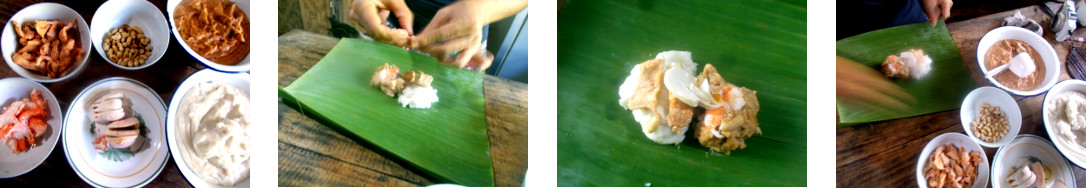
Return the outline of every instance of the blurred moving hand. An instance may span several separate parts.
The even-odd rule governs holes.
[[[947,19],[950,15],[950,10],[953,4],[952,0],[920,0],[922,5],[922,9],[926,14],[933,27],[936,25],[938,20],[943,20]]]
[[[350,17],[360,25],[375,41],[398,46],[408,46],[414,34],[412,30],[413,14],[403,0],[355,0],[351,6]],[[397,17],[403,29],[392,29],[386,25],[387,19],[390,13]]]
[[[906,110],[911,108],[906,104],[911,103],[916,100],[912,96],[883,76],[880,72],[856,62],[839,56],[837,56],[836,75],[836,92],[837,102],[851,109],[858,110],[881,110],[885,111],[894,110]]]
[[[419,35],[411,42],[411,46],[422,51],[430,54],[442,62],[448,65],[480,71],[486,70],[490,65],[494,57],[482,47],[482,30],[485,25],[516,14],[527,6],[527,0],[461,0],[439,10],[431,21]]]

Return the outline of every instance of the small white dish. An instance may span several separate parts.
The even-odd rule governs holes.
[[[1009,94],[997,88],[985,86],[975,89],[966,96],[962,104],[960,111],[960,116],[963,127],[970,138],[979,144],[986,147],[996,148],[1008,143],[1018,134],[1022,123],[1022,117],[1021,112],[1016,102]],[[1008,132],[998,140],[994,142],[987,142],[982,140],[977,137],[972,130],[972,122],[978,118],[980,114],[980,107],[985,103],[998,107],[1002,110],[1007,117],[1009,128]]]
[[[39,82],[55,82],[67,79],[80,72],[85,66],[90,55],[91,48],[91,44],[89,28],[81,15],[69,7],[55,3],[38,3],[22,9],[10,18],[5,24],[2,36],[0,36],[0,45],[4,58],[11,69],[21,76]],[[14,63],[11,57],[17,51],[16,48],[18,44],[15,30],[10,21],[18,21],[19,24],[28,23],[36,20],[56,20],[64,22],[66,24],[74,20],[79,33],[79,42],[81,47],[84,51],[82,59],[75,61],[69,71],[65,76],[54,78],[50,78],[39,73],[28,70]]]
[[[6,107],[15,101],[24,98],[29,98],[31,91],[35,89],[42,90],[41,97],[48,103],[49,117],[45,120],[49,127],[44,134],[38,140],[39,144],[23,153],[17,155],[12,153],[12,149],[5,144],[0,145],[0,178],[9,178],[18,176],[26,173],[32,170],[41,164],[51,153],[55,147],[61,134],[63,115],[57,100],[50,90],[38,83],[28,79],[22,78],[6,78],[0,80],[0,87],[5,89],[0,91],[0,108]]]
[[[98,187],[140,187],[146,185],[160,173],[168,160],[169,153],[164,132],[166,116],[165,104],[157,94],[150,87],[135,80],[119,77],[112,77],[95,82],[79,93],[76,98],[72,101],[65,117],[63,141],[65,157],[77,175],[89,184]],[[141,136],[147,141],[145,147],[134,153],[101,153],[95,149],[92,143],[95,137],[91,132],[93,122],[88,116],[91,105],[97,98],[113,92],[122,92],[131,104],[131,110],[142,119]]]
[[[1086,81],[1071,79],[1065,80],[1057,84],[1050,90],[1046,94],[1042,104],[1042,117],[1045,127],[1047,133],[1051,139],[1059,139],[1052,136],[1060,135],[1056,131],[1059,129],[1049,117],[1053,112],[1050,111],[1049,103],[1062,93],[1066,92],[1075,91],[1083,93],[1086,93]],[[1078,158],[1072,156],[1074,156],[1070,148],[1075,147],[1081,148],[1082,146],[1070,144],[1065,144],[1060,141],[1054,140],[1052,141],[1061,154],[1065,156],[1066,158],[1077,166],[1086,168],[1086,158]]]
[[[225,65],[213,62],[205,58],[201,55],[192,50],[190,46],[186,43],[177,30],[174,12],[176,7],[180,4],[182,0],[168,0],[166,9],[169,16],[170,28],[175,38],[188,53],[198,60],[203,65],[211,69],[218,71],[230,73],[235,73],[248,72],[250,69],[250,61],[251,53],[235,65]],[[247,18],[251,21],[252,19],[249,0],[232,0],[230,1],[235,2],[239,9],[245,13]],[[250,40],[254,38],[250,36]]]
[[[952,144],[956,147],[963,147],[968,152],[979,152],[979,156],[986,156],[983,148],[964,134],[951,132],[953,133],[946,133],[936,137],[926,145],[919,157],[916,168],[916,177],[919,187],[929,187],[923,173],[924,167],[926,167],[928,162],[928,158],[935,149],[941,145]],[[989,177],[989,162],[987,157],[982,157],[982,163],[978,165],[977,171],[978,171],[977,177],[973,184],[973,188],[986,188]]]
[[[112,0],[104,3],[97,9],[91,22],[91,34],[94,47],[99,55],[105,59],[109,64],[125,70],[136,70],[148,67],[157,62],[163,55],[169,45],[170,35],[167,21],[163,15],[155,5],[145,0]],[[138,27],[143,31],[144,35],[150,39],[150,43],[152,47],[151,54],[148,58],[141,66],[129,67],[119,65],[109,59],[102,45],[109,32],[126,24],[130,26],[134,26]]]
[[[992,30],[985,34],[979,42],[976,50],[978,67],[980,68],[982,75],[987,75],[990,68],[985,66],[985,55],[989,48],[997,42],[1008,39],[1020,40],[1029,45],[1040,54],[1045,69],[1044,78],[1040,86],[1033,90],[1023,91],[1008,88],[991,77],[986,77],[991,83],[1000,88],[1019,96],[1033,96],[1038,95],[1046,91],[1054,85],[1058,81],[1061,70],[1060,61],[1055,51],[1052,47],[1045,39],[1033,32],[1020,27],[1010,26],[1004,26]]]
[[[250,75],[243,73],[225,73],[207,69],[203,69],[191,75],[184,81],[180,85],[175,91],[171,100],[167,114],[169,114],[167,121],[167,141],[172,155],[179,169],[187,180],[195,187],[226,187],[221,185],[211,184],[204,180],[192,170],[187,161],[183,160],[182,150],[179,148],[178,133],[176,122],[177,118],[176,114],[183,98],[195,84],[206,82],[218,82],[230,85],[238,88],[244,92],[249,97],[251,97],[250,88]],[[251,179],[251,178],[234,185],[233,187],[249,187]]]
[[[1052,143],[1039,136],[1025,134],[1015,137],[1013,141],[999,148],[992,162],[992,169],[991,182],[994,188],[1007,187],[1012,187],[1006,182],[1006,178],[1011,174],[1013,169],[1020,168],[1023,161],[1030,157],[1040,160],[1043,165],[1047,168],[1051,168],[1050,171],[1055,174],[1055,178],[1045,182],[1046,187],[1051,187],[1055,184],[1059,183],[1066,187],[1078,187],[1075,183],[1075,178],[1071,167],[1062,155],[1054,148]]]

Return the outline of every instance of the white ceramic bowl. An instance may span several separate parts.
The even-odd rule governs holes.
[[[987,67],[984,65],[985,59],[985,55],[990,47],[999,41],[1010,39],[1020,40],[1028,44],[1040,54],[1045,69],[1044,78],[1042,82],[1038,88],[1032,90],[1024,91],[1011,89],[1000,83],[993,78],[988,78],[989,81],[998,87],[1019,96],[1034,96],[1044,92],[1050,88],[1058,81],[1061,70],[1060,60],[1052,47],[1045,39],[1033,32],[1019,27],[1009,26],[1004,26],[992,30],[983,36],[977,47],[977,55],[978,65],[982,74],[987,75],[988,70],[995,67]]]
[[[57,143],[63,130],[63,115],[57,100],[53,94],[45,87],[41,84],[28,79],[20,78],[6,78],[0,80],[0,88],[4,88],[0,93],[0,106],[5,107],[16,100],[20,100],[24,98],[29,98],[31,91],[34,89],[42,90],[41,96],[48,104],[49,117],[44,119],[49,127],[41,137],[37,138],[38,144],[25,152],[17,155],[11,152],[11,149],[6,144],[0,145],[0,178],[9,178],[19,176],[32,170],[38,166],[51,154]]]
[[[1073,174],[1072,168],[1060,153],[1054,148],[1052,143],[1039,136],[1025,134],[1015,137],[1013,141],[1004,146],[999,148],[992,161],[992,168],[991,182],[994,188],[1011,187],[1006,181],[1006,179],[1014,169],[1021,167],[1024,161],[1031,157],[1040,160],[1043,165],[1050,169],[1052,174],[1048,175],[1055,178],[1045,182],[1046,187],[1052,187],[1056,184],[1060,184],[1064,187],[1075,187],[1075,177]]]
[[[150,66],[159,60],[163,55],[169,45],[170,36],[168,23],[163,15],[156,6],[149,2],[144,0],[112,0],[104,3],[97,9],[91,22],[91,34],[94,47],[99,55],[103,57],[109,64],[122,69],[131,70],[137,70]],[[109,59],[102,45],[107,34],[115,28],[118,28],[125,24],[139,27],[150,40],[150,43],[153,48],[150,56],[142,65],[134,67],[128,67],[119,65]]]
[[[167,140],[172,155],[179,169],[187,180],[195,187],[201,188],[206,187],[225,187],[220,185],[212,184],[204,180],[192,170],[182,154],[183,150],[179,147],[177,124],[176,126],[177,118],[176,114],[183,98],[196,84],[204,82],[218,82],[230,85],[238,88],[251,98],[250,87],[250,75],[245,73],[234,73],[236,74],[218,72],[208,69],[203,69],[191,75],[184,81],[180,85],[173,94],[167,113]],[[251,175],[250,178],[238,183],[233,187],[250,187]]]
[[[973,184],[973,188],[986,188],[989,177],[989,162],[983,149],[975,142],[965,135],[960,133],[945,133],[928,142],[919,157],[916,168],[916,177],[919,187],[929,187],[923,173],[924,167],[926,167],[928,162],[928,158],[933,151],[939,146],[952,143],[956,147],[964,147],[967,152],[979,152],[979,156],[984,156],[982,162],[977,169],[978,173],[975,181]]]
[[[168,13],[170,22],[170,27],[174,36],[185,50],[191,55],[198,60],[205,66],[214,70],[224,72],[233,73],[248,72],[250,69],[250,61],[251,53],[235,65],[225,65],[216,63],[209,60],[198,54],[194,51],[191,48],[183,39],[177,31],[176,22],[174,19],[175,14],[174,13],[175,9],[182,0],[168,0],[166,9]],[[251,22],[252,18],[249,4],[250,4],[249,0],[230,0],[235,2],[239,9],[243,11]],[[250,40],[254,39],[251,35]],[[250,43],[251,46],[254,43]]]
[[[38,3],[22,9],[13,16],[5,25],[0,41],[0,45],[4,58],[11,69],[21,76],[33,80],[40,82],[55,82],[67,79],[80,72],[85,66],[89,57],[91,49],[90,33],[87,24],[79,13],[68,7],[57,3]],[[66,24],[77,19],[76,24],[79,34],[79,40],[80,46],[84,49],[83,58],[74,62],[67,75],[56,78],[51,78],[23,68],[13,62],[11,58],[13,53],[17,51],[16,47],[18,43],[14,28],[9,21],[17,21],[21,24],[36,20],[59,20]]]
[[[1051,101],[1061,94],[1070,91],[1074,91],[1086,93],[1086,81],[1070,79],[1068,80],[1062,81],[1054,86],[1045,96],[1042,106],[1042,116],[1047,133],[1056,147],[1066,158],[1077,166],[1086,168],[1086,158],[1078,158],[1071,154],[1070,148],[1075,147],[1082,147],[1077,145],[1066,144],[1056,139],[1061,139],[1056,135],[1060,135],[1057,131],[1059,128],[1054,125],[1055,122],[1048,117],[1054,112],[1049,111],[1052,106],[1050,106]]]
[[[967,95],[962,104],[960,111],[960,115],[963,127],[971,139],[983,146],[995,148],[1003,145],[1013,140],[1020,130],[1022,122],[1022,117],[1021,112],[1016,102],[1009,94],[997,88],[985,86],[975,89]],[[1006,134],[1000,139],[994,142],[987,142],[982,140],[977,137],[972,130],[972,122],[980,116],[980,107],[985,103],[999,107],[1007,117],[1010,128]]]

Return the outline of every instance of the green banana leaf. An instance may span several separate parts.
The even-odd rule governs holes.
[[[440,66],[434,58],[395,47],[370,41],[344,38],[318,63],[286,88],[280,88],[280,95],[286,104],[298,104],[302,113],[313,118],[330,122],[329,126],[338,127],[367,141],[419,168],[442,181],[469,186],[493,186],[493,169],[489,153],[489,143],[487,134],[482,83],[482,75],[471,71]],[[377,67],[387,62],[398,66],[401,72],[420,70],[435,77],[431,87],[438,90],[439,101],[428,109],[412,109],[403,107],[393,98],[387,96],[378,89],[369,85],[371,78]]]
[[[908,117],[959,108],[962,100],[973,89],[977,87],[944,23],[940,21],[937,26],[933,28],[928,22],[900,26],[878,30],[843,39],[836,42],[836,54],[840,56],[868,66],[878,70],[887,56],[899,54],[910,49],[921,49],[932,58],[932,69],[928,74],[920,79],[892,79],[892,81],[914,97],[915,101],[908,104],[912,109],[889,111],[885,110],[853,109],[845,106],[838,100],[837,108],[841,126],[850,126],[859,123],[885,120]]]
[[[787,2],[770,0],[717,1],[569,1],[558,14],[557,48],[558,104],[558,186],[805,186],[807,181],[806,62],[807,30],[805,1]],[[656,54],[668,50],[690,51],[700,71],[706,63],[713,64],[727,82],[755,90],[761,107],[758,117],[763,133],[746,140],[747,147],[726,155],[712,152],[698,143],[691,128],[682,144],[674,145],[657,144],[646,137],[630,112],[619,105],[618,89],[635,64],[654,58]]]

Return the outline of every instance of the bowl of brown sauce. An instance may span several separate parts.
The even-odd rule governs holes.
[[[167,4],[168,17],[174,36],[185,50],[205,66],[214,70],[229,73],[248,72],[250,68],[250,21],[249,0],[169,0]]]
[[[1033,72],[1024,77],[1017,75],[1010,70],[1005,70],[990,77],[986,77],[992,84],[1015,95],[1022,96],[1033,96],[1041,94],[1051,88],[1057,81],[1060,71],[1059,60],[1055,51],[1047,40],[1033,32],[1020,27],[1004,26],[992,30],[983,36],[977,46],[977,59],[982,75],[987,75],[991,71],[1002,65],[1010,63],[1011,59],[1020,54],[1028,54],[1035,68]]]

